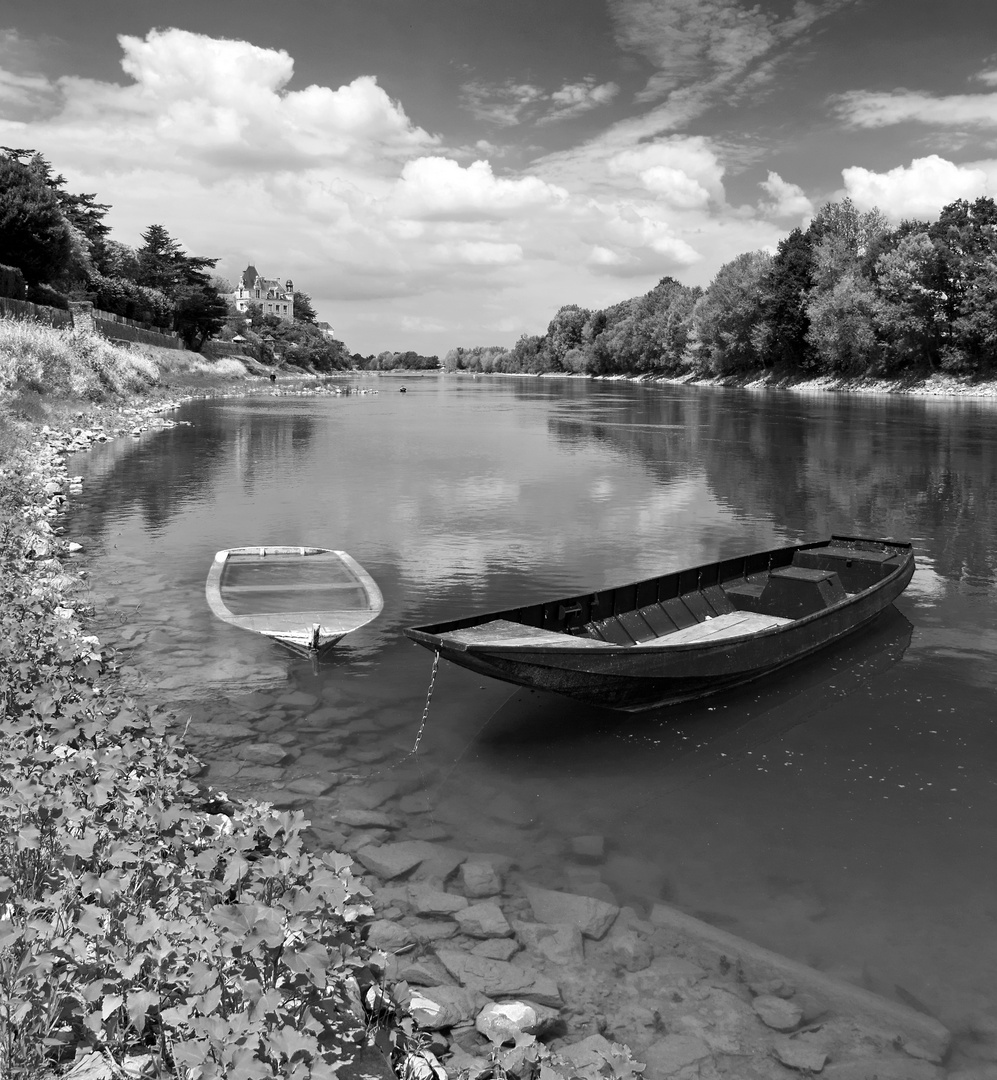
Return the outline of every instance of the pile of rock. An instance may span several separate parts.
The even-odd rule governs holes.
[[[466,853],[426,840],[390,840],[358,847],[354,858],[368,873],[376,916],[367,929],[368,944],[379,950],[387,986],[420,1027],[432,1035],[434,1049],[451,1076],[534,1075],[541,1066],[546,1080],[571,1077],[720,1078],[755,1080],[818,1074],[837,1080],[938,1080],[949,1034],[935,1022],[864,994],[734,939],[731,948],[722,935],[660,904],[644,920],[635,910],[594,897],[543,888],[523,878],[508,857]],[[801,977],[803,987],[772,973],[774,967]]]

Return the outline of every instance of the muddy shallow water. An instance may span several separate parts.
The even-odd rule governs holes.
[[[123,650],[132,686],[190,717],[192,738],[218,787],[304,809],[330,843],[353,848],[378,831],[341,828],[334,818],[342,803],[384,810],[403,819],[408,834],[473,851],[509,853],[542,884],[606,891],[644,911],[659,898],[755,941],[931,1012],[958,1030],[971,1016],[997,1012],[997,877],[990,842],[997,809],[995,716],[997,464],[993,404],[533,380],[428,378],[365,380],[378,394],[259,397],[191,403],[175,415],[192,424],[96,448],[69,463],[86,483],[68,505],[67,536],[84,543],[101,637]],[[833,531],[913,538],[919,570],[895,609],[853,639],[766,682],[686,707],[635,716],[602,712],[441,667],[418,753],[414,754],[433,658],[402,635],[404,626],[610,584]],[[317,666],[213,618],[204,600],[204,580],[215,550],[244,543],[303,543],[347,549],[375,577],[386,598],[384,613]],[[569,857],[573,838],[603,836],[606,856],[595,864]]]

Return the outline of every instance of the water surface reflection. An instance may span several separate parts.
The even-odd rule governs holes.
[[[475,850],[508,851],[538,880],[579,890],[606,891],[643,909],[661,897],[764,944],[893,995],[899,985],[957,1028],[967,1016],[997,1008],[997,871],[988,851],[997,802],[997,733],[993,721],[997,488],[994,409],[986,403],[767,394],[547,380],[413,379],[406,394],[192,402],[180,415],[194,424],[97,449],[71,466],[86,477],[85,495],[70,506],[68,533],[87,544],[101,635],[127,653],[131,684],[191,715],[194,742],[210,763],[209,780],[232,791],[305,807],[329,842],[352,848],[367,838],[334,823],[342,798],[374,802],[416,834]],[[595,588],[835,531],[913,537],[919,570],[896,610],[836,648],[768,681],[668,713],[625,717],[511,689],[448,666],[442,669],[419,754],[408,758],[422,713],[431,658],[401,635],[403,626]],[[215,620],[203,600],[204,579],[214,551],[235,545],[288,542],[344,548],[372,573],[387,598],[383,616],[351,637],[316,670],[270,643]],[[604,835],[608,857],[598,865],[582,865],[568,855],[572,836]]]

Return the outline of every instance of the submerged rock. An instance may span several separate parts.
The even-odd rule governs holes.
[[[400,923],[385,918],[372,922],[368,930],[367,943],[371,948],[388,952],[394,951],[405,947],[413,943],[413,937],[410,931]]]
[[[753,1008],[762,1021],[769,1027],[778,1031],[790,1031],[797,1027],[802,1019],[802,1009],[794,1003],[783,998],[770,995],[761,995],[752,1002]]]
[[[673,1076],[686,1067],[697,1063],[711,1056],[710,1048],[704,1041],[692,1035],[674,1034],[665,1037],[651,1044],[642,1056],[646,1065],[644,1076],[645,1080],[661,1080]]]
[[[486,902],[473,905],[457,912],[455,918],[462,932],[474,938],[499,938],[511,936],[513,932],[501,909],[495,902]]]
[[[821,1048],[796,1041],[785,1040],[775,1046],[775,1055],[778,1061],[789,1068],[805,1072],[809,1074],[818,1073],[822,1071],[828,1059],[827,1053]]]
[[[459,871],[458,881],[462,890],[469,898],[483,898],[493,896],[501,893],[503,885],[502,876],[493,864],[471,858],[462,864]]]
[[[421,882],[410,885],[408,889],[408,901],[414,913],[421,916],[449,916],[468,908],[468,902],[465,897],[446,892],[436,888],[430,884]]]
[[[582,934],[575,925],[549,925],[541,923],[517,922],[515,926],[516,935],[525,947],[552,962],[559,965],[581,964],[584,960],[584,955]]]
[[[520,950],[520,945],[513,938],[496,938],[483,940],[476,943],[471,950],[473,954],[492,959],[507,961]]]
[[[556,983],[533,968],[473,955],[450,949],[437,949],[437,955],[450,974],[466,987],[480,992],[490,997],[516,996],[529,998],[546,1005],[561,1006],[561,995]]]
[[[595,939],[601,939],[607,932],[619,913],[619,906],[592,897],[554,891],[524,884],[524,891],[537,920],[549,924],[569,924],[577,927],[583,935]]]
[[[425,857],[424,845],[420,842],[406,841],[365,846],[356,851],[356,858],[365,867],[383,880],[391,880],[411,871],[421,863]]]

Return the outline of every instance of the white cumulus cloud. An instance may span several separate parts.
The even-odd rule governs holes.
[[[516,179],[496,178],[489,163],[483,160],[476,161],[465,168],[451,159],[439,157],[423,157],[408,162],[403,166],[395,194],[397,206],[409,216],[419,218],[501,217],[537,207],[559,205],[567,200],[567,191],[531,176]]]
[[[842,173],[846,192],[861,211],[877,207],[890,219],[897,221],[907,218],[931,219],[946,205],[958,199],[970,200],[996,191],[997,162],[962,166],[935,155],[913,160],[909,166],[899,166],[881,174],[861,167],[845,168]]]
[[[173,29],[120,38],[124,79],[117,83],[71,76],[49,81],[30,64],[31,43],[0,37],[0,144],[38,149],[67,177],[70,190],[92,192],[112,207],[107,221],[115,238],[134,245],[147,225],[161,222],[191,253],[220,258],[219,271],[232,279],[250,260],[265,273],[293,278],[352,350],[409,349],[440,353],[456,342],[441,339],[447,328],[463,328],[466,345],[480,340],[472,328],[515,336],[541,330],[564,302],[599,308],[649,288],[662,276],[688,270],[703,283],[736,252],[774,245],[780,227],[726,206],[721,155],[707,138],[651,133],[644,121],[613,125],[607,138],[580,145],[565,165],[552,156],[518,172],[499,172],[489,143],[454,150],[420,124],[367,73],[341,85],[294,87],[294,59],[285,51]],[[618,94],[615,85],[587,76],[549,91],[524,82],[506,85],[509,117],[563,118],[606,105]]]
[[[801,187],[785,180],[777,172],[769,171],[767,178],[758,185],[768,194],[768,199],[762,202],[761,209],[767,216],[783,219],[803,219],[813,214],[814,208],[812,201],[807,197]]]
[[[697,136],[671,136],[619,152],[609,158],[606,167],[611,178],[635,178],[644,189],[679,209],[703,208],[712,200],[723,202],[724,194],[722,181],[724,169],[715,151],[705,138]]]

